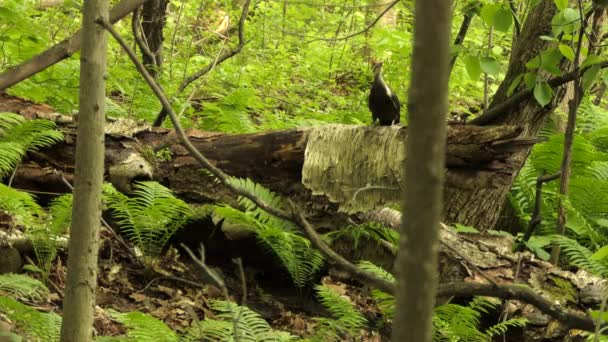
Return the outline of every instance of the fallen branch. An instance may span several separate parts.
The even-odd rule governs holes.
[[[519,300],[530,304],[559,321],[567,327],[573,329],[578,329],[595,332],[595,323],[590,317],[573,312],[560,308],[557,304],[550,301],[535,292],[527,286],[519,285],[500,285],[496,286],[491,284],[473,283],[459,282],[461,283],[454,283],[440,284],[438,288],[437,295],[441,297],[450,296],[464,297],[481,296],[487,296],[512,300]]]
[[[12,86],[45,69],[71,56],[80,49],[82,37],[81,30],[79,30],[69,38],[53,46],[47,50],[16,66],[12,67],[0,74],[0,91]],[[109,15],[109,22],[114,23],[118,21],[143,4],[146,0],[123,0],[111,9]]]

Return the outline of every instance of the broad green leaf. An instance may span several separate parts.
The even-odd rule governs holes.
[[[544,107],[546,105],[551,101],[553,95],[553,91],[551,87],[546,83],[548,82],[540,82],[535,85],[533,93],[534,93],[534,97],[540,105]]]
[[[525,64],[526,68],[531,69],[536,69],[540,67],[541,65],[541,59],[538,55],[534,57]]]
[[[493,26],[494,24],[494,20],[496,12],[502,7],[497,4],[491,3],[486,3],[481,10],[480,14],[484,21],[488,26]]]
[[[605,245],[595,252],[591,257],[592,260],[600,260],[604,259],[608,257],[608,245]]]
[[[470,78],[474,80],[478,80],[480,76],[482,71],[479,57],[470,55],[468,55],[463,58],[464,64],[465,62],[465,67]]]
[[[568,0],[554,0],[556,6],[560,11],[564,11],[567,7],[568,9]]]
[[[559,50],[564,57],[571,61],[575,61],[574,60],[575,55],[573,49],[569,46],[564,44],[560,44],[559,46]]]
[[[511,96],[517,87],[521,82],[523,78],[524,74],[520,74],[513,80],[509,87],[507,92],[507,96]]]
[[[493,76],[497,76],[499,74],[500,70],[500,66],[496,60],[492,57],[482,57],[480,60],[480,65],[482,70],[486,73]]]
[[[541,68],[555,75],[561,75],[560,63],[562,60],[562,55],[558,48],[551,48],[541,54]]]
[[[524,81],[526,85],[527,89],[531,89],[535,87],[536,83],[536,73],[529,72],[524,75]]]
[[[583,74],[582,81],[582,86],[584,91],[588,89],[594,82],[600,70],[600,65],[596,64],[591,67]]]
[[[598,64],[604,61],[604,59],[596,55],[592,54],[593,55],[588,55],[581,65],[581,67],[584,67],[596,64]]]
[[[497,31],[505,32],[509,29],[511,25],[513,20],[511,11],[503,7],[501,7],[494,15],[494,26]]]

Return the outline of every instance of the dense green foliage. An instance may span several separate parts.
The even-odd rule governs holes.
[[[401,0],[395,7],[394,24],[379,23],[367,29],[380,13],[378,0],[329,3],[290,1],[252,1],[250,15],[246,18],[243,50],[180,91],[186,77],[214,62],[220,55],[238,44],[235,30],[225,39],[213,31],[225,14],[230,16],[233,28],[238,25],[242,1],[169,1],[164,47],[164,63],[159,78],[184,126],[231,133],[240,133],[335,123],[366,124],[371,120],[365,99],[371,79],[370,60],[385,61],[385,78],[403,102],[407,103],[413,32],[413,1]],[[580,108],[574,147],[569,197],[560,199],[558,180],[544,185],[542,200],[542,224],[526,246],[544,260],[551,242],[560,245],[570,264],[608,278],[608,112],[602,99],[595,105],[591,101],[608,77],[599,65],[606,59],[583,48],[581,60],[586,69],[583,80],[586,95]],[[107,186],[104,199],[125,236],[148,258],[159,257],[171,237],[197,213],[210,214],[257,236],[261,246],[278,259],[298,287],[308,286],[325,261],[292,224],[267,214],[248,200],[240,197],[235,205],[215,204],[195,210],[158,183],[138,183],[129,197]],[[501,1],[484,0],[455,2],[453,32],[457,32],[464,16],[473,16],[465,42],[452,48],[458,57],[450,78],[450,111],[463,116],[484,109],[484,96],[490,99],[505,75],[516,26],[539,1]],[[12,67],[70,36],[80,25],[80,1],[66,1],[58,6],[40,9],[36,0],[4,0],[0,5],[0,71]],[[111,316],[126,327],[126,336],[99,338],[104,341],[135,340],[228,340],[234,336],[234,315],[239,317],[237,329],[246,340],[293,340],[295,336],[273,330],[256,312],[229,302],[213,302],[211,307],[218,315],[201,321],[181,338],[159,320],[139,312],[123,313],[111,312]],[[11,188],[0,183],[0,210],[9,212],[33,243],[39,270],[46,279],[71,220],[71,194],[55,198],[46,209],[41,207],[34,196]],[[558,10],[553,19],[552,31],[539,38],[551,44],[526,64],[525,70],[509,85],[509,94],[529,88],[540,105],[548,105],[554,94],[546,79],[563,73],[562,63],[574,60],[581,16],[573,1],[554,0]],[[110,39],[106,103],[108,115],[153,121],[161,106],[118,45]],[[524,227],[532,217],[537,176],[559,172],[562,163],[564,138],[551,121],[542,129],[543,142],[536,145],[514,184],[509,199]],[[482,331],[479,318],[496,310],[498,304],[478,297],[467,305],[446,304],[435,309],[435,339],[450,341],[486,341],[526,322],[511,319]],[[8,179],[26,153],[61,141],[62,137],[52,122],[41,120],[27,121],[17,114],[0,113],[0,178]],[[54,106],[58,111],[69,114],[78,109],[79,53],[10,88],[9,93]],[[311,340],[354,338],[368,322],[353,304],[327,287],[317,287],[319,298],[331,314],[331,318],[319,318],[319,331]],[[8,297],[0,297],[0,311],[16,322],[27,337],[52,341],[58,339],[60,316],[36,311]],[[363,240],[396,249],[399,235],[394,231],[375,223],[350,226],[323,237],[329,240],[341,238],[352,239],[356,248]],[[36,282],[12,275],[0,277],[0,289],[16,299],[40,300],[46,289]],[[250,180],[231,179],[273,206],[284,208],[284,200]],[[372,288],[372,296],[385,318],[392,318],[395,308],[392,296]],[[559,200],[565,201],[568,219],[566,237],[554,237]],[[387,280],[394,280],[392,274],[364,261],[359,266]],[[114,25],[134,46],[129,18]],[[590,9],[591,1],[583,1],[585,11]],[[514,3],[519,12],[514,15],[510,5]],[[402,122],[407,123],[406,110]]]

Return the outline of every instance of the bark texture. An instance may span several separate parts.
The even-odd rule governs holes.
[[[415,1],[414,46],[412,60],[412,77],[408,99],[409,130],[406,145],[404,203],[399,249],[395,268],[397,284],[396,305],[392,341],[412,341],[431,342],[433,335],[432,318],[438,281],[437,267],[439,246],[439,225],[443,206],[442,195],[444,179],[446,128],[445,122],[448,110],[449,53],[450,45],[451,13],[451,1],[441,0]]]
[[[101,195],[104,171],[105,78],[107,40],[105,30],[94,21],[101,17],[107,20],[109,0],[92,0],[84,2],[82,35],[83,41],[81,61],[78,136],[81,137],[76,147],[76,162],[74,174],[74,193],[67,265],[68,270],[63,307],[63,318],[61,330],[61,342],[80,342],[91,341],[95,300],[97,285],[99,234],[101,212]]]
[[[496,224],[513,180],[523,165],[531,149],[526,148],[512,154],[508,159],[509,168],[504,171],[511,177],[504,186],[495,188],[461,189],[447,188],[446,197],[445,218],[445,222],[456,222],[476,227],[482,230],[492,229]],[[497,91],[490,105],[490,109],[506,101],[508,88],[516,77],[526,71],[525,63],[547,47],[547,42],[537,38],[551,31],[551,19],[556,12],[556,8],[552,0],[543,0],[530,12],[523,26],[521,34],[513,47],[509,67],[504,80]],[[540,107],[534,98],[521,101],[505,115],[493,120],[489,125],[513,125],[522,127],[522,138],[535,138],[544,123],[564,95],[563,89],[559,88],[555,93],[553,101],[545,107]],[[567,71],[568,65],[564,62],[562,70]],[[546,77],[542,73],[539,77]]]

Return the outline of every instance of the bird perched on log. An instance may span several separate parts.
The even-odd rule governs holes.
[[[385,82],[382,75],[383,62],[373,62],[372,68],[374,79],[369,95],[368,102],[368,106],[372,114],[372,122],[373,124],[378,120],[380,125],[387,126],[399,123],[400,121],[400,103],[397,97]]]

